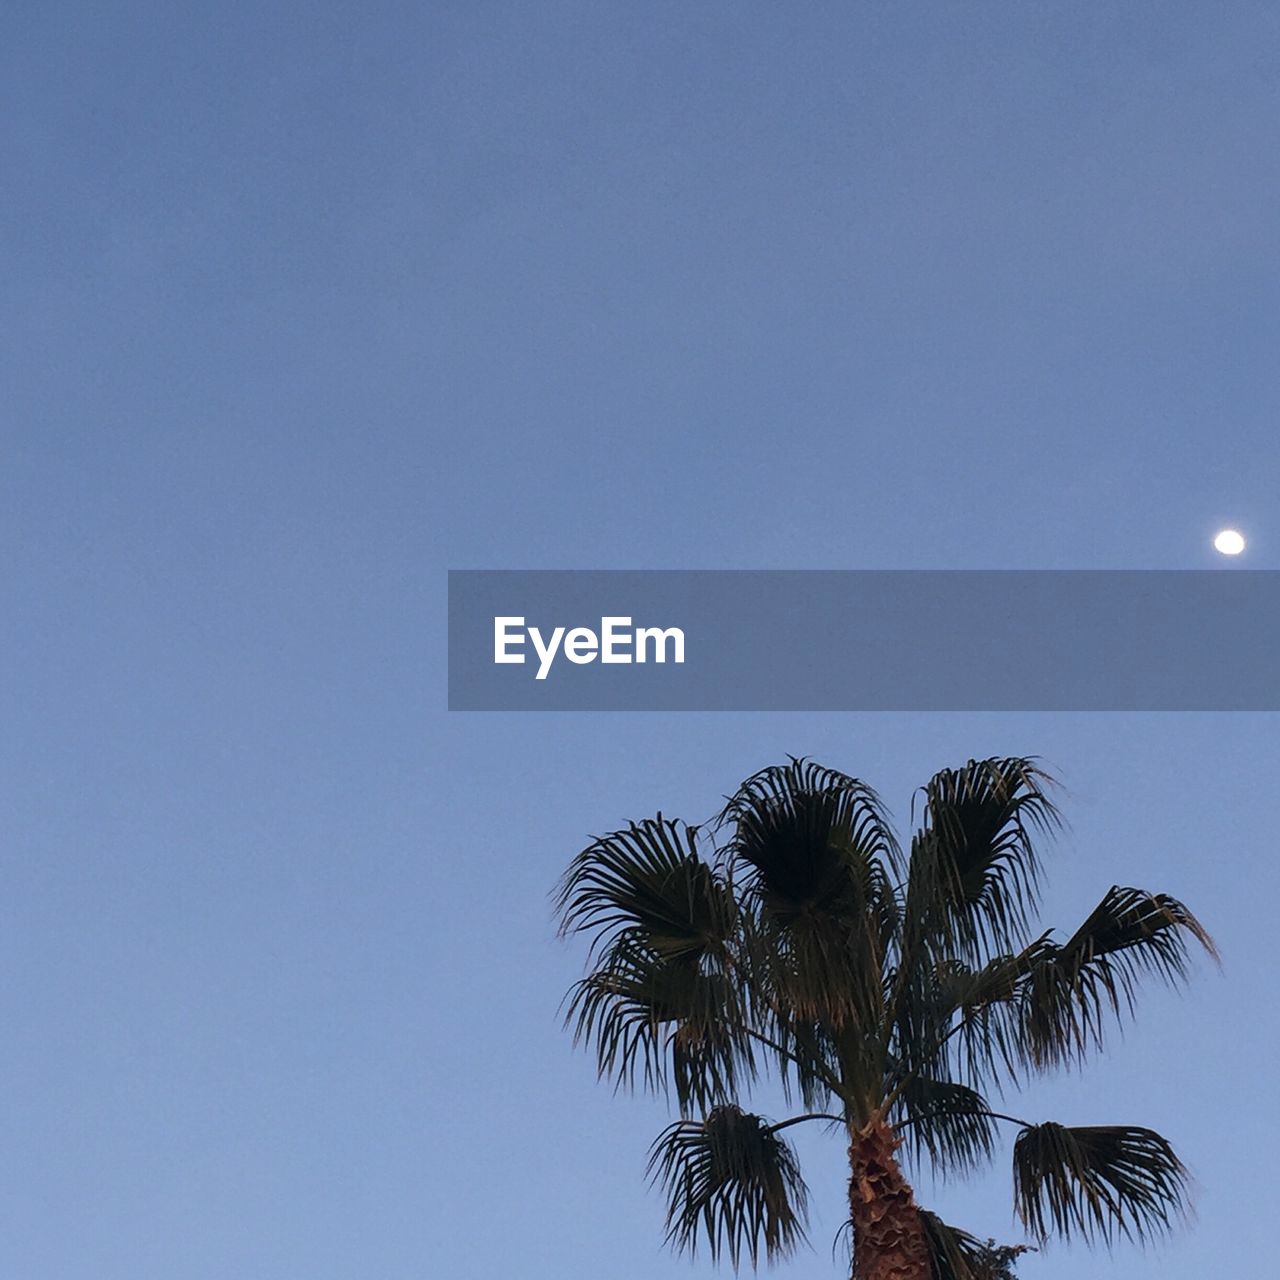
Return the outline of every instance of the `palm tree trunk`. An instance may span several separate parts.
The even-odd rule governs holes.
[[[931,1280],[930,1252],[919,1207],[894,1155],[901,1141],[886,1122],[878,1121],[851,1133],[849,1156],[852,1173],[849,1192],[854,1249],[854,1274],[857,1280]]]

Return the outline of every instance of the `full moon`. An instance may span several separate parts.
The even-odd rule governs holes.
[[[1245,549],[1246,541],[1242,534],[1233,529],[1224,529],[1215,536],[1213,544],[1216,550],[1223,555],[1233,556],[1238,555]]]

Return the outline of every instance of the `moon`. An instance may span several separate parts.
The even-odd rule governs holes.
[[[1242,534],[1234,529],[1223,529],[1215,537],[1213,543],[1216,550],[1223,555],[1234,556],[1241,554],[1246,546],[1246,541]]]

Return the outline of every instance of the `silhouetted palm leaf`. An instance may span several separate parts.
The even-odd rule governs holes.
[[[704,1238],[714,1259],[726,1251],[735,1267],[744,1253],[755,1266],[762,1250],[770,1261],[786,1255],[803,1239],[807,1194],[792,1148],[761,1118],[730,1105],[714,1108],[703,1122],[681,1121],[670,1126],[654,1144],[649,1166],[650,1177],[664,1188],[668,1197],[668,1240],[678,1248],[695,1254],[698,1240]]]
[[[1072,937],[1062,944],[1046,933],[1016,955],[997,956],[977,971],[952,966],[951,988],[962,1060],[970,1073],[989,1074],[999,1069],[1016,1079],[1024,1068],[1042,1069],[1081,1059],[1090,1048],[1101,1047],[1109,1021],[1118,1024],[1133,1011],[1139,979],[1147,975],[1175,984],[1188,973],[1191,943],[1197,943],[1217,958],[1211,938],[1187,908],[1172,897],[1131,888],[1113,887]]]
[[[907,901],[909,943],[922,939],[949,957],[980,963],[992,955],[1018,950],[1025,942],[1028,917],[1036,906],[1039,865],[1033,837],[1057,828],[1060,816],[1043,789],[1048,777],[1028,758],[970,761],[961,769],[940,771],[924,788],[924,823],[912,841]]]
[[[748,778],[728,801],[716,822],[717,827],[730,826],[732,836],[726,850],[731,860],[749,864],[756,873],[761,896],[772,909],[782,915],[814,908],[836,915],[865,900],[857,881],[871,862],[899,865],[901,852],[875,790],[859,780],[804,759],[792,758],[787,765],[767,768]]]
[[[1108,1017],[1116,1019],[1133,1011],[1137,979],[1148,974],[1175,985],[1185,977],[1189,966],[1189,943],[1195,941],[1216,957],[1211,938],[1187,908],[1170,896],[1114,886],[1071,938],[1062,946],[1043,944],[1021,982],[1022,1022],[1026,1058],[1039,1067],[1081,1057],[1091,1046],[1100,1046]]]
[[[563,934],[583,932],[591,933],[593,949],[605,948],[623,931],[637,931],[654,951],[668,959],[684,959],[694,962],[727,937],[733,927],[734,903],[726,885],[697,854],[698,828],[662,818],[662,814],[597,839],[573,860],[558,888],[555,900]]]
[[[1150,1129],[1118,1126],[1069,1128],[1051,1122],[1023,1129],[1015,1144],[1013,1160],[1017,1211],[1029,1230],[1042,1240],[1052,1231],[1067,1237],[1077,1233],[1086,1239],[1100,1237],[1109,1243],[1117,1234],[1139,1239],[1167,1230],[1186,1212],[1187,1172],[1165,1138]]]
[[[919,1161],[926,1156],[939,1171],[970,1171],[987,1163],[995,1150],[996,1124],[987,1100],[974,1089],[954,1081],[916,1078],[900,1094],[894,1118],[896,1127],[904,1133],[908,1147]]]
[[[707,1106],[730,1095],[745,1070],[748,1080],[755,1074],[750,1042],[744,1035],[737,988],[724,974],[664,959],[629,932],[618,938],[595,971],[574,986],[567,1002],[566,1021],[576,1040],[595,1043],[599,1075],[614,1079],[617,1085],[632,1085],[638,1076],[650,1090],[673,1084],[682,1111],[690,1105]]]
[[[804,760],[793,759],[788,765],[764,770],[747,780],[727,804],[716,824],[732,832],[722,856],[750,926],[743,936],[755,986],[768,986],[781,1004],[805,1021],[821,1020],[837,1028],[877,1026],[881,1018],[884,967],[896,940],[899,906],[887,869],[899,862],[898,846],[874,792],[860,781]]]

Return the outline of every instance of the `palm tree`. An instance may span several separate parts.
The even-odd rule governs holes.
[[[795,758],[747,778],[713,822],[698,828],[659,815],[595,840],[572,861],[555,894],[562,932],[590,939],[591,970],[567,996],[567,1023],[578,1040],[593,1044],[601,1077],[674,1092],[682,1118],[667,1128],[651,1149],[650,1176],[668,1195],[668,1241],[692,1253],[700,1240],[733,1263],[785,1257],[803,1239],[807,1191],[785,1130],[806,1121],[827,1124],[848,1141],[852,1274],[859,1280],[968,1280],[1005,1275],[1024,1246],[987,1246],[919,1206],[902,1164],[928,1162],[942,1175],[969,1171],[993,1156],[998,1124],[1017,1125],[1013,1154],[1015,1205],[1031,1237],[1140,1238],[1169,1228],[1186,1209],[1187,1172],[1167,1140],[1147,1127],[1033,1124],[996,1111],[988,1100],[1040,1072],[1080,1061],[1132,1010],[1139,978],[1182,979],[1193,942],[1216,954],[1209,936],[1186,907],[1167,895],[1114,886],[1070,937],[1035,930],[1040,839],[1060,825],[1045,775],[1030,758],[988,759],[938,773],[921,791],[920,821],[905,858],[876,793],[854,777]],[[799,1113],[775,1123],[738,1105],[755,1078],[773,1071]]]

